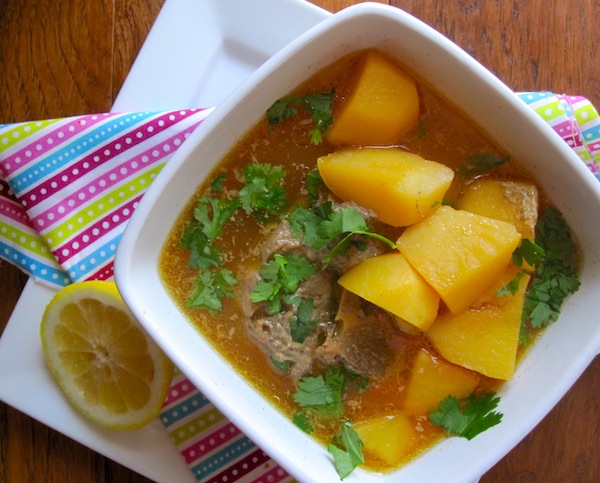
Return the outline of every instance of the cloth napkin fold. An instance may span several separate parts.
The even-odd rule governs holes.
[[[188,109],[172,111],[97,114],[41,121],[0,125],[0,258],[12,263],[41,283],[57,288],[88,279],[110,279],[113,274],[113,261],[117,245],[129,218],[146,190],[171,156],[192,132],[210,113],[212,109]],[[203,396],[183,374],[178,372],[174,378],[160,417],[174,443],[198,481],[215,482],[266,482],[293,481],[285,471],[232,424]],[[592,104],[581,96],[560,95],[549,92],[525,92],[517,95],[556,131],[600,181],[600,117]]]

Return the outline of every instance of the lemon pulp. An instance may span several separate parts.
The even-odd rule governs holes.
[[[168,391],[173,372],[173,365],[135,319],[121,298],[114,282],[88,281],[70,285],[58,292],[45,309],[42,319],[40,332],[45,359],[50,370],[68,399],[76,409],[93,422],[110,429],[127,430],[139,428],[153,420],[158,414]]]

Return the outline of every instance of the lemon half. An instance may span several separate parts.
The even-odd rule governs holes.
[[[115,284],[107,281],[87,281],[70,285],[59,291],[46,307],[42,319],[40,333],[46,363],[68,399],[77,410],[90,420],[104,427],[117,430],[128,430],[140,428],[157,417],[167,394],[173,374],[173,365],[135,319],[121,298]]]

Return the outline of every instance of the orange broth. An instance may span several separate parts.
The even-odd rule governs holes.
[[[307,114],[300,112],[296,117],[289,119],[269,130],[266,119],[258,123],[226,156],[180,214],[162,251],[160,262],[161,274],[170,294],[199,332],[215,346],[225,359],[283,413],[291,418],[299,409],[292,396],[296,390],[295,382],[277,370],[263,352],[247,337],[240,302],[243,282],[234,286],[235,298],[225,298],[223,311],[214,315],[205,310],[185,307],[198,271],[188,267],[189,252],[180,246],[179,239],[192,214],[197,199],[210,191],[210,183],[222,173],[227,173],[223,189],[227,192],[241,189],[241,175],[244,165],[253,161],[282,166],[286,172],[285,184],[291,208],[306,197],[305,175],[315,167],[317,158],[338,149],[325,141],[320,145],[310,144],[307,132],[311,122]],[[428,159],[440,161],[454,169],[472,152],[492,152],[501,154],[496,145],[458,110],[439,96],[426,83],[418,82],[421,109],[420,128],[401,142],[403,147]],[[346,395],[344,420],[354,421],[378,414],[387,414],[402,407],[413,358],[422,347],[435,354],[435,349],[423,334],[411,335],[398,331],[396,360],[386,371],[381,380],[373,381],[365,391],[352,391]],[[239,209],[233,223],[227,224],[218,242],[225,256],[225,266],[238,274],[258,269],[262,263],[260,257],[266,229]],[[375,471],[387,471],[400,466],[432,446],[444,436],[444,432],[430,423],[427,415],[411,416],[420,440],[404,458],[391,466],[366,454],[364,468]],[[297,93],[330,92],[331,88],[343,85],[357,56],[352,55],[342,59],[321,72],[297,89]],[[517,180],[534,181],[516,164],[510,160],[487,176]],[[339,422],[317,421],[313,437],[327,445],[339,431]],[[450,200],[457,199],[466,183],[473,180],[456,177],[447,195]],[[475,392],[496,390],[501,382],[482,376]],[[401,234],[402,228],[376,227],[393,241]],[[540,197],[540,207],[548,201]],[[339,89],[339,97],[343,99],[343,89]]]

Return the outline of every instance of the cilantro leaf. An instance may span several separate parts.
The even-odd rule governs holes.
[[[192,222],[187,225],[180,239],[180,245],[184,248],[190,250],[188,261],[188,265],[192,268],[205,270],[211,267],[217,267],[220,263],[220,254],[219,250],[211,246],[210,242],[206,236],[202,229],[202,225],[196,222]]]
[[[272,314],[280,311],[282,307],[285,297],[290,295],[296,292],[300,284],[310,278],[316,273],[316,269],[310,261],[301,255],[295,254],[283,255],[275,254],[273,258],[263,266],[259,273],[262,279],[255,285],[251,294],[251,302],[265,302],[267,311]]]
[[[296,207],[288,218],[292,233],[296,238],[303,234],[303,241],[311,248],[319,250],[338,240],[340,240],[323,260],[325,268],[333,258],[347,249],[353,235],[362,235],[374,238],[384,242],[392,248],[396,248],[395,244],[384,236],[371,232],[365,220],[356,208],[346,207],[334,210],[332,202],[328,201],[311,209]]]
[[[455,435],[471,439],[488,429],[500,423],[503,417],[502,413],[494,411],[500,401],[495,392],[488,392],[478,396],[472,394],[461,401],[454,396],[450,395],[441,401],[437,409],[430,411],[429,416],[430,421],[435,425],[443,428],[451,435]]]
[[[531,265],[536,265],[543,259],[545,252],[543,248],[529,239],[524,237],[512,256],[513,264],[517,266],[522,266],[524,260]]]
[[[309,133],[312,144],[320,144],[322,141],[322,136],[333,123],[332,109],[335,96],[335,88],[328,93],[315,93],[284,97],[276,101],[267,111],[267,117],[270,130],[275,125],[285,120],[298,114],[297,107],[301,107],[309,112],[315,126]]]
[[[224,182],[227,177],[227,173],[222,173],[216,177],[212,182],[211,185],[211,189],[214,193],[218,193],[222,191]]]
[[[323,263],[325,267],[332,261],[334,257],[346,250],[352,236],[357,235],[362,235],[377,239],[387,244],[390,248],[395,249],[396,247],[395,243],[390,240],[382,235],[368,231],[360,230],[354,230],[347,234],[330,252],[323,260]]]
[[[239,206],[239,201],[222,198],[216,198],[204,196],[198,200],[193,212],[193,219],[187,226],[180,239],[180,245],[190,251],[188,263],[190,267],[206,269],[220,265],[220,252],[212,243],[221,235],[224,224],[229,221]]]
[[[281,166],[272,166],[267,163],[249,163],[244,168],[244,186],[239,192],[239,198],[242,207],[247,214],[253,214],[260,220],[266,220],[272,215],[278,215],[287,207],[287,196],[282,183],[285,176],[285,172]]]
[[[340,368],[330,367],[325,374],[314,377],[306,376],[298,381],[298,390],[293,396],[294,401],[298,403],[302,408],[314,409],[325,415],[341,415],[343,411],[342,395],[345,384],[345,377],[344,373]]]
[[[311,434],[314,430],[314,429],[310,422],[308,415],[304,412],[298,412],[294,414],[292,420],[293,424],[294,424],[303,431],[308,434]]]
[[[328,445],[328,451],[333,455],[335,467],[338,474],[342,480],[351,474],[356,467],[364,463],[364,457],[362,451],[364,444],[356,432],[347,424],[343,424],[340,439],[335,442]]]
[[[567,296],[577,291],[580,285],[577,274],[577,252],[568,226],[559,211],[554,208],[549,208],[539,220],[536,229],[536,241],[545,253],[537,264],[535,274],[525,298],[523,317],[523,322],[529,322],[533,328],[545,327],[558,318],[562,306]]]
[[[496,296],[501,297],[511,295],[515,295],[519,288],[521,280],[525,273],[524,271],[519,271],[515,277],[511,280],[503,287],[497,291]]]
[[[290,319],[290,328],[292,340],[299,343],[303,343],[309,335],[319,323],[320,321],[313,318],[314,302],[312,298],[305,298],[299,297],[298,308],[297,315]]]
[[[231,200],[224,198],[216,198],[205,196],[200,198],[194,210],[194,217],[201,225],[202,232],[205,234],[210,244],[221,235],[223,226],[233,215],[237,209],[239,205],[237,200]]]
[[[317,202],[319,198],[319,192],[320,188],[325,184],[317,168],[315,168],[307,174],[306,181],[306,186],[308,194],[309,201],[311,205]]]
[[[192,307],[205,308],[214,314],[223,309],[222,300],[223,297],[233,298],[234,294],[232,288],[237,282],[231,271],[227,269],[222,269],[217,271],[204,271],[198,275],[193,293],[186,302],[187,306]]]
[[[280,361],[272,357],[270,357],[270,359],[273,365],[280,371],[284,373],[285,373],[289,372],[290,368],[290,361]]]
[[[457,174],[462,177],[473,176],[473,175],[482,174],[491,170],[496,167],[501,165],[508,161],[509,157],[500,155],[492,152],[487,152],[485,153],[473,153],[468,156],[465,161],[457,170]]]
[[[364,231],[368,230],[367,224],[359,211],[354,208],[346,207],[334,211],[332,202],[326,202],[310,210],[302,207],[296,207],[289,217],[290,226],[293,236],[298,237],[302,234],[305,243],[311,248],[318,250],[323,248],[331,243],[344,233],[361,230]]]

